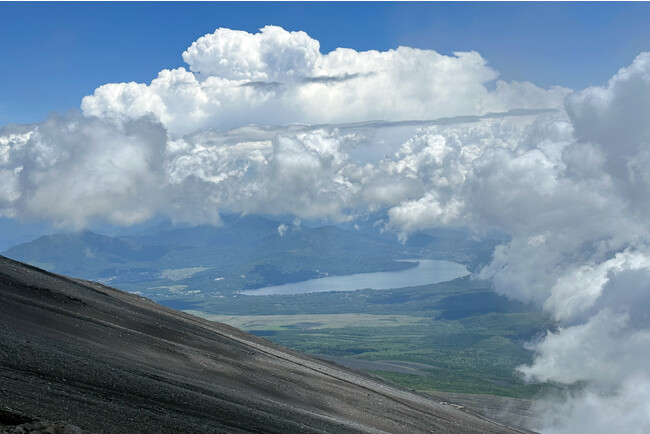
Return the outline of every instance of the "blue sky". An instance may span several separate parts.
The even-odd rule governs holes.
[[[0,3],[0,125],[38,121],[51,111],[64,111],[79,107],[80,99],[103,83],[128,81],[149,82],[161,69],[183,66],[181,53],[198,37],[222,27],[253,32],[267,24],[279,25],[288,30],[302,30],[319,41],[324,54],[338,47],[384,50],[402,45],[430,49],[446,54],[456,51],[476,50],[507,80],[530,81],[540,86],[560,85],[575,89],[602,83],[641,52],[650,47],[649,3],[371,3],[268,2],[264,3],[172,3],[29,3]]]

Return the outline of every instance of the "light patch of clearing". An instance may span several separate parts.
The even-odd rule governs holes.
[[[192,277],[193,275],[203,271],[209,270],[211,268],[201,267],[188,267],[190,268],[167,269],[163,270],[160,275],[161,278],[168,279],[173,281],[177,281]]]
[[[381,315],[359,314],[335,314],[291,315],[264,315],[242,316],[216,315],[194,310],[185,310],[185,312],[213,321],[224,323],[247,331],[258,330],[275,330],[318,329],[353,327],[391,327],[415,325],[430,321],[430,318],[404,315]]]

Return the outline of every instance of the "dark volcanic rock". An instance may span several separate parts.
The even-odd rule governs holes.
[[[35,420],[28,416],[20,412],[14,411],[7,407],[0,407],[0,434],[83,434],[83,431],[78,427],[62,422],[51,422]]]
[[[83,431],[79,427],[61,422],[32,422],[14,426],[0,426],[0,434],[83,434]]]
[[[425,397],[330,363],[305,356],[225,325],[211,322],[158,305],[149,300],[95,283],[67,278],[0,257],[0,406],[15,409],[38,420],[63,420],[90,432],[130,433],[139,432],[199,433],[216,432],[442,432],[446,433],[513,432],[504,426],[440,404]],[[33,422],[17,420],[12,425]]]

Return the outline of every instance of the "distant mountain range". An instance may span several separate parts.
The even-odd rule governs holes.
[[[412,234],[405,244],[399,243],[394,234],[386,234],[369,224],[350,229],[333,226],[310,227],[253,215],[225,215],[221,227],[205,225],[181,227],[165,222],[136,234],[114,237],[87,231],[43,236],[33,241],[17,245],[2,253],[8,257],[52,271],[98,281],[141,293],[156,299],[171,295],[190,295],[196,293],[219,295],[231,294],[243,290],[300,281],[325,276],[381,271],[393,271],[415,266],[414,262],[404,262],[398,260],[425,258],[444,259],[462,263],[471,269],[488,260],[495,245],[504,240],[497,235],[478,240],[469,232],[456,229],[442,229]]]

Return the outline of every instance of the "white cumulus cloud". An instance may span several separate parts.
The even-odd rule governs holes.
[[[58,224],[81,228],[85,226],[90,218],[100,216],[103,220],[118,224],[133,224],[152,217],[159,198],[160,175],[164,157],[166,132],[159,124],[144,118],[115,125],[73,113],[65,116],[52,115],[43,123],[21,127],[25,132],[17,134],[11,132],[12,126],[0,130],[0,143],[5,143],[0,173],[4,181],[0,190],[0,214],[11,217],[34,217],[50,220]]]
[[[632,432],[643,432],[650,422],[643,403],[650,401],[650,389],[646,380],[631,387],[637,379],[647,379],[650,374],[647,362],[650,358],[650,284],[650,257],[649,222],[650,188],[647,163],[650,150],[650,56],[642,53],[629,67],[621,69],[604,87],[594,87],[566,96],[566,113],[542,116],[519,131],[509,134],[512,140],[500,140],[493,126],[489,134],[469,140],[461,135],[461,149],[471,151],[476,158],[470,160],[454,149],[449,130],[443,134],[445,149],[439,149],[439,141],[428,141],[429,152],[423,153],[413,163],[402,160],[405,169],[428,160],[437,171],[424,170],[429,186],[421,196],[390,209],[391,223],[407,232],[427,225],[454,224],[460,221],[478,227],[496,227],[511,234],[512,240],[495,251],[493,261],[481,271],[480,277],[493,279],[497,291],[520,300],[536,302],[559,320],[560,328],[535,344],[536,358],[530,366],[520,367],[527,379],[565,383],[585,382],[589,385],[584,393],[575,395],[547,428],[552,432],[610,432],[614,418],[633,417],[622,423]],[[457,182],[440,183],[439,175],[456,168]],[[614,402],[636,402],[627,409]],[[588,421],[587,410],[600,416]],[[449,208],[457,217],[449,220]],[[449,158],[439,169],[439,162]]]
[[[498,75],[477,52],[462,52],[449,56],[432,51],[403,47],[383,52],[373,51],[359,52],[351,49],[339,48],[327,54],[320,53],[320,43],[303,32],[290,32],[276,26],[265,26],[257,34],[221,28],[198,39],[182,55],[189,68],[162,71],[149,83],[110,83],[97,88],[93,94],[82,99],[82,109],[85,115],[120,120],[152,114],[176,137],[202,128],[230,128],[249,124],[326,123],[354,122],[379,119],[388,120],[431,119],[454,116],[506,111],[515,108],[558,108],[569,90],[558,87],[546,90],[527,82],[496,82],[496,89],[490,92],[486,85],[497,80]]]

